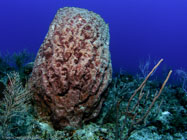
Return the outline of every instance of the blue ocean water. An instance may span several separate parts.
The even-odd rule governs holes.
[[[118,71],[122,68],[132,74],[140,73],[139,68],[140,61],[146,61],[149,56],[152,61],[159,60],[160,58],[164,58],[164,62],[162,65],[162,71],[167,71],[170,69],[176,70],[182,68],[187,71],[187,0],[158,0],[154,1],[148,0],[120,0],[116,1],[112,0],[94,0],[92,1],[84,0],[13,0],[0,0],[0,43],[1,41],[0,50],[1,53],[12,52],[18,52],[24,49],[36,53],[42,43],[50,25],[58,9],[63,7],[70,6],[85,8],[101,15],[102,18],[109,24],[110,30],[110,48],[113,68],[114,72]]]
[[[187,139],[187,104],[187,15],[187,0],[89,0],[0,0],[0,95],[0,140],[3,134],[6,139],[20,139],[32,136],[36,139],[44,138],[45,139],[53,139],[58,136],[62,139],[67,136],[78,135],[86,137],[92,134],[101,140],[108,140],[104,137],[115,137],[115,140],[120,137],[121,130],[124,136],[130,132],[135,139],[139,140],[143,140],[151,138],[155,140],[165,139],[166,140],[171,139],[182,140]],[[34,106],[28,107],[27,104],[27,88],[27,81],[31,72],[33,67],[33,63],[27,63],[27,65],[22,65],[22,58],[27,59],[23,53],[21,57],[17,57],[13,63],[17,60],[16,67],[9,67],[8,63],[4,63],[1,58],[1,55],[17,53],[26,49],[28,52],[36,54],[44,40],[50,25],[58,9],[65,7],[75,7],[84,8],[99,14],[109,26],[110,30],[110,48],[113,70],[114,73],[121,70],[139,76],[135,77],[127,74],[114,76],[107,90],[108,94],[102,108],[98,121],[88,125],[80,131],[56,131],[52,131],[50,126],[37,120],[42,120],[34,111]],[[143,85],[139,94],[137,93],[135,99],[132,95],[137,91],[136,89],[141,83],[143,79],[151,69],[162,57],[165,61],[159,66],[159,70],[155,72],[153,81],[148,81],[146,86]],[[149,108],[149,104],[154,104],[148,117],[144,117],[144,124],[140,123],[136,129],[133,125],[135,131],[134,136],[131,132],[132,119],[141,116]],[[170,69],[174,71],[157,102],[153,102],[152,98],[157,97],[157,92],[160,88]],[[5,111],[11,100],[15,102],[18,100],[12,100],[11,95],[16,95],[14,98],[19,99],[18,112],[14,107],[14,103],[10,111]],[[128,110],[128,103],[134,104],[137,108],[129,113]],[[7,114],[13,113],[16,117],[12,115],[7,119],[11,120],[4,123],[2,120],[6,120]],[[19,76],[17,83],[12,84],[13,78]],[[8,87],[13,87],[11,92],[7,92]],[[146,96],[141,101],[140,95],[143,97],[144,91]],[[179,82],[178,86],[169,83],[174,83]],[[16,69],[17,73],[9,73]],[[23,98],[15,98],[18,97],[15,92]],[[2,127],[6,126],[7,130]],[[8,137],[12,135],[16,137]],[[12,80],[10,75],[12,74]]]

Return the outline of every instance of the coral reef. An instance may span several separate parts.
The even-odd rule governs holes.
[[[111,83],[105,92],[99,92],[106,88],[111,79],[111,65],[109,57],[108,46],[108,28],[105,24],[101,26],[103,30],[99,28],[103,21],[102,19],[92,21],[91,17],[84,20],[87,12],[96,16],[95,14],[82,9],[77,21],[81,23],[80,31],[85,30],[84,25],[88,22],[88,26],[93,22],[91,28],[95,33],[102,32],[103,34],[96,35],[101,42],[104,38],[106,44],[104,50],[97,41],[98,47],[96,52],[92,53],[92,50],[85,49],[89,46],[96,47],[94,43],[97,40],[89,42],[93,38],[87,38],[93,32],[84,32],[79,36],[80,40],[76,42],[77,37],[73,32],[75,29],[67,18],[72,18],[74,12],[79,8],[66,8],[60,10],[50,27],[51,32],[49,32],[44,43],[39,51],[35,65],[35,75],[42,79],[29,79],[32,80],[39,80],[31,86],[32,81],[30,81],[29,86],[37,88],[31,92],[28,87],[28,79],[33,68],[33,55],[25,51],[11,55],[0,55],[0,139],[4,140],[11,139],[33,139],[48,140],[52,139],[59,140],[124,140],[124,136],[129,136],[125,139],[132,140],[186,140],[187,138],[187,116],[186,71],[180,69],[176,71],[178,77],[181,80],[179,84],[166,85],[164,89],[161,81],[148,80],[147,74],[151,77],[154,71],[148,74],[150,63],[149,58],[146,63],[142,63],[140,69],[145,77],[144,81],[140,75],[133,76],[126,73],[121,73],[114,76]],[[71,129],[55,130],[45,119],[40,117],[36,111],[31,99],[34,92],[35,98],[43,98],[47,101],[48,97],[46,97],[47,93],[54,93],[58,98],[53,98],[56,104],[52,107],[64,108],[59,105],[59,98],[66,97],[72,97],[74,100],[76,96],[68,96],[70,88],[77,91],[82,88],[80,84],[87,74],[94,76],[90,79],[86,79],[85,95],[79,94],[80,99],[85,99],[81,97],[87,97],[85,102],[79,103],[85,105],[89,103],[89,108],[76,104],[74,108],[81,107],[80,109],[85,109],[82,122],[91,119],[94,112],[94,110],[99,111],[102,103],[102,108],[97,118],[83,124],[82,128]],[[52,87],[59,84],[55,82],[57,76],[53,74],[60,74],[61,79],[67,80],[67,84],[75,83],[66,87],[62,81],[60,87]],[[69,15],[63,23],[63,28],[56,23],[62,23],[58,17],[62,11]],[[67,73],[59,73],[61,65],[66,67]],[[55,31],[59,31],[60,35],[65,35],[58,40],[58,36],[54,37]],[[96,71],[91,66],[96,66],[95,59],[103,63],[97,64]],[[99,79],[91,79],[99,75],[94,75],[97,70],[100,75]],[[92,102],[87,102],[91,99],[98,99],[92,107]],[[45,107],[49,107],[50,99],[47,103],[41,101],[42,106],[45,103]],[[64,45],[62,53],[60,51],[60,42]],[[88,45],[86,48],[76,49],[82,45]],[[46,42],[50,42],[48,49],[44,46]],[[50,115],[54,112],[46,112],[49,110],[42,110]],[[103,96],[107,94],[105,102],[103,102]],[[79,45],[73,49],[74,42]],[[79,58],[77,53],[84,52]],[[162,94],[158,94],[158,89],[161,89]],[[69,105],[73,100],[66,100]],[[76,70],[73,78],[72,70]],[[61,86],[65,90],[59,91]],[[57,40],[61,41],[55,46]],[[64,62],[60,65],[57,61]],[[72,55],[66,55],[71,51]],[[96,90],[96,94],[93,93],[92,90]],[[70,115],[73,115],[70,107]],[[79,119],[79,116],[76,117],[72,119]],[[80,67],[79,62],[84,66]],[[60,59],[56,59],[58,54]],[[98,86],[98,90],[93,88]],[[50,92],[45,92],[48,88]],[[68,41],[70,41],[70,45],[68,46]],[[57,66],[57,69],[51,69]],[[66,27],[69,29],[65,32]],[[96,53],[100,53],[99,57]],[[48,72],[46,68],[50,68]],[[39,92],[43,94],[35,94]],[[71,39],[70,35],[74,36]],[[46,77],[49,82],[46,82]],[[41,86],[42,84],[48,87]],[[91,57],[89,60],[87,56]],[[55,84],[50,84],[54,82]],[[92,110],[93,112],[88,112]]]
[[[104,98],[105,90],[111,81],[112,77],[112,69],[109,48],[109,31],[108,26],[99,15],[85,9],[64,7],[66,8],[59,9],[54,19],[49,28],[48,34],[46,36],[44,42],[41,46],[37,55],[29,84],[33,93],[37,109],[41,116],[50,116],[50,119],[56,129],[61,129],[68,126],[77,127],[81,126],[83,122],[93,119],[99,114]]]
[[[118,132],[122,132],[122,135],[127,134],[130,128],[131,120],[127,118],[126,124],[123,126],[125,116],[124,112],[128,104],[130,98],[134,91],[141,84],[143,79],[125,73],[121,73],[114,76],[112,82],[107,90],[108,94],[101,111],[97,120],[90,122],[79,129],[73,130],[65,130],[57,131],[52,128],[47,122],[43,122],[42,118],[38,117],[31,103],[33,102],[27,102],[31,96],[27,87],[27,82],[23,88],[21,78],[18,72],[14,72],[9,70],[4,76],[0,78],[3,87],[4,87],[0,101],[0,139],[37,139],[44,140],[49,139],[62,140],[85,140],[89,139],[98,140],[110,140],[121,139],[116,136]],[[160,96],[160,97],[153,107],[149,115],[144,123],[136,125],[136,129],[129,136],[128,140],[144,140],[151,139],[158,140],[162,139],[173,140],[187,140],[187,107],[186,103],[187,101],[186,94],[182,87],[174,85],[167,85]],[[140,112],[146,109],[151,103],[156,91],[161,87],[161,83],[157,81],[152,81],[148,80],[146,85],[142,91],[150,95],[144,99],[147,103],[144,104],[140,102],[139,107]],[[24,66],[28,67],[20,69],[25,69],[25,76],[29,78],[29,72],[32,68],[32,63]],[[134,105],[138,101],[138,97],[135,97],[131,104]],[[120,99],[123,99],[119,106],[116,105]],[[11,80],[13,84],[9,84]],[[7,61],[7,64],[11,63]]]
[[[187,137],[186,129],[187,131],[187,112],[186,103],[187,99],[183,90],[179,87],[172,85],[168,85],[170,86],[166,86],[157,102],[156,102],[146,119],[141,124],[135,125],[136,129],[129,137],[128,140],[141,140],[152,139],[156,140],[163,139],[170,139],[185,140]],[[107,124],[111,124],[113,129],[113,133],[115,135],[112,139],[116,140],[116,134],[121,133],[123,135],[127,134],[130,128],[130,124],[132,123],[131,118],[124,123],[124,119],[129,116],[125,115],[125,111],[128,105],[129,100],[134,91],[143,80],[139,77],[136,78],[126,73],[121,73],[114,77],[110,86],[108,90],[108,95],[105,101],[97,122],[103,125]],[[147,81],[147,85],[145,86],[143,90],[147,95],[142,99],[147,102],[139,103],[139,109],[136,111],[145,111],[152,102],[152,98],[155,98],[155,93],[161,85],[161,83],[157,81]],[[134,106],[138,100],[138,95],[133,101]],[[142,113],[137,113],[137,116],[142,115]],[[119,100],[121,102],[118,106]],[[118,138],[119,139],[123,139],[122,137]],[[132,118],[132,114],[130,114]]]

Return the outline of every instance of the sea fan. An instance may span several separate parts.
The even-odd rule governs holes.
[[[20,81],[20,77],[18,73],[17,72],[13,72],[7,75],[9,80],[8,81],[6,87],[6,88],[3,92],[4,96],[3,100],[0,103],[0,125],[2,130],[0,131],[2,138],[3,139],[7,137],[12,136],[13,129],[17,129],[18,125],[16,127],[15,123],[18,124],[19,122],[19,120],[25,120],[22,118],[24,118],[27,111],[27,105],[29,102],[31,98],[29,90],[27,88],[23,88],[22,84]],[[16,122],[15,120],[16,118]]]

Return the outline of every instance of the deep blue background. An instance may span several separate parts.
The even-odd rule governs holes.
[[[0,52],[6,53],[6,51],[13,52],[18,52],[25,48],[36,53],[43,41],[45,36],[48,31],[48,28],[58,9],[65,6],[73,6],[87,9],[95,12],[101,15],[108,24],[109,24],[111,37],[110,43],[110,47],[112,58],[113,69],[118,72],[120,68],[122,68],[131,73],[139,73],[138,68],[139,62],[143,60],[144,61],[150,56],[153,60],[161,58],[165,59],[162,69],[166,71],[171,68],[175,70],[181,68],[187,70],[187,0],[0,0]]]

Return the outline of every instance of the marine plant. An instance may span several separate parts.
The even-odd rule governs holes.
[[[139,63],[139,69],[141,73],[143,76],[144,79],[148,74],[150,69],[151,62],[150,55],[147,60],[146,58],[146,61],[144,63],[142,62]]]
[[[25,65],[30,62],[33,62],[34,60],[35,55],[27,50],[25,49],[19,52],[14,52],[13,54],[9,53],[6,53],[6,55],[1,55],[1,59],[3,64],[11,68],[12,70],[20,72],[18,71],[21,71],[24,66]]]
[[[159,104],[158,102],[156,108],[153,108],[162,92],[164,87],[168,80],[172,72],[172,71],[169,72],[166,78],[159,91],[150,89],[146,87],[146,84],[150,84],[148,80],[148,79],[158,67],[163,60],[162,58],[155,66],[142,82],[137,89],[134,89],[138,84],[137,82],[130,82],[133,80],[127,76],[123,77],[123,75],[120,75],[116,78],[114,78],[111,88],[112,87],[109,91],[109,96],[108,94],[107,100],[104,104],[103,112],[101,117],[99,121],[103,123],[103,122],[107,120],[110,122],[115,123],[115,140],[127,140],[131,135],[133,131],[144,127],[154,121],[159,112],[159,109],[162,103],[162,99]],[[147,116],[151,113],[151,117]]]
[[[159,91],[160,92],[156,92],[150,105],[148,105],[147,110],[141,109],[141,112],[140,109],[142,107],[139,107],[141,102],[143,103],[142,104],[146,104],[146,101],[149,95],[148,93],[147,96],[143,90],[144,88],[148,79],[157,68],[163,60],[162,58],[155,66],[151,71],[146,77],[144,81],[141,84],[134,92],[130,98],[128,102],[128,104],[125,111],[125,115],[124,124],[126,123],[128,117],[131,120],[130,125],[127,133],[125,137],[125,139],[128,139],[132,131],[136,129],[137,124],[140,124],[145,121],[149,114],[152,108],[156,101],[159,97],[161,95],[162,91],[166,84],[172,72],[172,70],[170,70],[168,74]],[[130,103],[131,105],[133,98],[137,95],[138,95],[138,99],[135,104],[134,103],[131,107]],[[144,97],[144,98],[143,102],[142,101],[143,95]],[[120,104],[121,101],[117,102]]]
[[[19,73],[22,84],[25,85],[32,70],[34,58],[35,55],[24,49],[24,50],[21,51],[17,53],[16,52],[12,54],[11,53],[7,53],[3,55],[0,54],[0,79],[3,79],[3,81],[0,81],[2,83],[4,83],[7,79],[7,73],[9,73],[15,71]]]
[[[19,74],[16,72],[12,72],[8,74],[7,73],[8,79],[7,84],[5,89],[3,92],[4,97],[0,103],[0,129],[1,129],[0,133],[1,139],[5,139],[12,136],[16,135],[20,135],[29,127],[26,125],[29,125],[28,122],[24,121],[27,116],[28,108],[28,104],[32,96],[31,96],[29,91],[26,86],[25,88],[24,88],[21,83]]]
[[[180,79],[182,84],[182,88],[183,90],[186,94],[187,97],[187,72],[182,69],[178,69],[177,71],[176,69],[176,72]]]
[[[95,140],[124,140],[126,134],[129,140],[136,139],[148,139],[154,135],[155,140],[166,138],[168,139],[175,135],[178,139],[183,138],[182,133],[186,131],[187,127],[186,122],[186,100],[182,101],[179,100],[184,93],[180,88],[173,86],[168,86],[164,88],[163,92],[155,102],[152,100],[159,95],[157,89],[161,88],[161,84],[147,79],[145,83],[142,79],[137,78],[125,73],[121,73],[114,77],[109,89],[108,90],[108,95],[101,113],[100,120],[93,123],[84,124],[82,128],[71,131],[67,130],[57,131],[53,130],[47,123],[42,122],[36,118],[32,117],[33,113],[29,113],[29,100],[23,98],[29,98],[32,96],[27,96],[28,91],[27,86],[23,87],[20,81],[20,77],[18,72],[12,72],[5,75],[8,77],[6,88],[3,92],[4,97],[0,104],[0,131],[1,139],[10,138],[21,139],[26,136],[29,139],[39,139],[72,140],[81,140],[91,138]],[[146,117],[143,117],[149,107],[153,102],[154,104]],[[130,100],[129,100],[138,88],[142,89]],[[144,118],[142,122],[138,123],[137,122],[140,118]],[[129,108],[127,113],[127,108],[129,101],[130,103]]]

